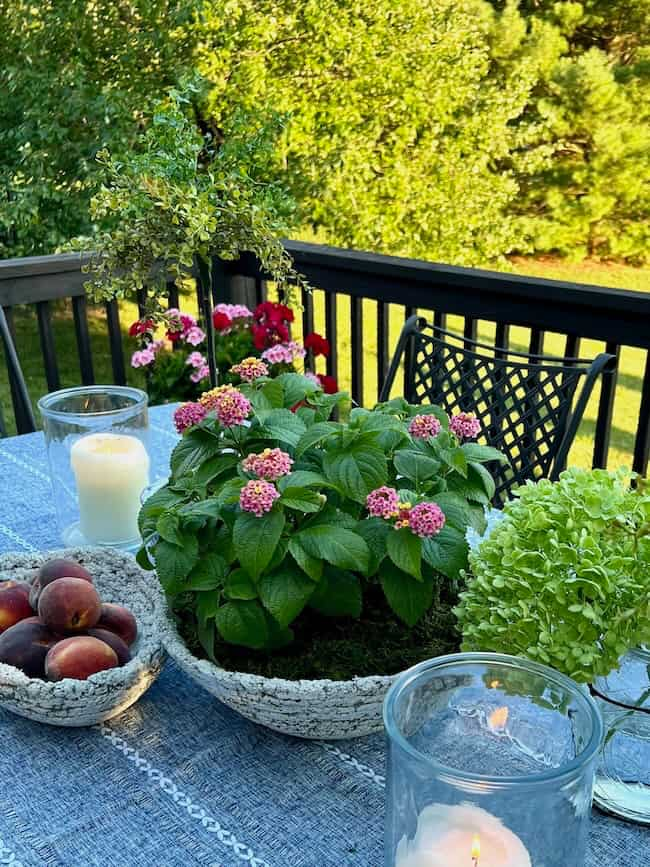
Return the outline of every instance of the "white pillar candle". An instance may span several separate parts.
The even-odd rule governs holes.
[[[141,495],[149,481],[149,459],[145,447],[137,437],[122,434],[98,433],[82,437],[73,444],[70,453],[72,467],[76,481],[80,518],[80,528],[84,537],[91,543],[116,544],[132,541],[139,536],[137,521]]]
[[[456,806],[434,804],[423,809],[418,818],[416,834],[412,840],[402,839],[397,847],[395,867],[531,867],[530,856],[520,838],[504,826],[499,819],[483,809],[467,804]]]

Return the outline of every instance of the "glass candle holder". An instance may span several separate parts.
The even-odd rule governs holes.
[[[389,690],[384,705],[384,721],[388,738],[387,805],[385,867],[581,867],[584,863],[591,806],[594,769],[603,730],[601,717],[592,698],[569,678],[535,662],[499,654],[468,653],[446,656],[421,663],[400,676]]]
[[[596,772],[594,801],[603,810],[631,821],[650,825],[650,648],[643,647],[631,651],[621,659],[618,668],[605,677],[597,678],[593,686],[593,692],[604,719],[605,737]]]
[[[38,406],[42,417],[57,519],[63,542],[68,546],[91,545],[108,546],[131,550],[139,545],[139,536],[137,520],[142,492],[149,483],[148,430],[147,394],[139,389],[120,386],[89,386],[62,390],[47,395],[39,401]]]

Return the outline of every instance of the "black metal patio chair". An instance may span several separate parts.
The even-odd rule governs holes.
[[[405,360],[405,398],[412,404],[429,403],[438,404],[451,414],[461,411],[475,413],[482,425],[484,440],[507,455],[510,464],[491,465],[496,484],[495,505],[501,505],[514,487],[528,480],[546,477],[555,479],[566,466],[567,457],[594,386],[601,373],[615,364],[614,356],[602,352],[593,361],[522,353],[481,343],[434,326],[421,317],[412,316],[405,323],[380,396],[380,401],[387,401],[401,361]]]
[[[35,431],[36,427],[34,415],[25,380],[5,314],[1,305],[0,308],[0,336],[5,357],[14,406],[16,422],[19,434]],[[2,408],[0,404],[0,437],[5,437],[7,433],[2,412]]]

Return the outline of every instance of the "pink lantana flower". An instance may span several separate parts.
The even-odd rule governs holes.
[[[199,403],[190,402],[180,405],[174,412],[174,423],[178,432],[182,434],[186,429],[195,425],[202,421],[206,414],[205,408]]]
[[[445,515],[441,508],[435,503],[424,502],[413,506],[410,510],[408,518],[408,525],[413,533],[423,538],[428,538],[438,534],[444,526],[446,520]]]
[[[254,474],[259,478],[274,481],[290,473],[294,461],[287,453],[278,448],[266,448],[261,453],[248,455],[242,462],[242,468],[247,472]]]
[[[269,370],[266,364],[258,358],[254,357],[248,357],[236,365],[232,366],[230,370],[241,377],[245,381],[250,383],[263,376],[268,376]]]
[[[239,390],[230,385],[223,385],[204,393],[200,399],[200,403],[209,411],[214,411],[217,418],[223,426],[228,427],[241,424],[247,418],[251,411],[251,403]]]
[[[411,421],[409,425],[408,430],[412,437],[422,439],[428,439],[436,436],[441,431],[441,423],[435,416],[428,414],[417,414]]]
[[[257,479],[249,481],[241,490],[239,501],[241,509],[260,517],[271,510],[275,501],[280,497],[280,494],[274,485],[267,481]]]
[[[380,517],[386,519],[392,518],[397,516],[399,507],[399,496],[397,491],[393,488],[386,486],[381,486],[368,494],[366,500],[366,506],[370,515],[374,517]]]
[[[480,422],[474,413],[470,413],[460,412],[452,417],[449,424],[449,430],[461,439],[475,439],[479,434],[481,430]]]

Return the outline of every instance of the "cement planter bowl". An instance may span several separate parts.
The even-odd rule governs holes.
[[[67,727],[90,726],[114,717],[136,702],[157,678],[164,662],[165,654],[158,632],[162,596],[156,577],[142,570],[131,556],[110,549],[86,548],[36,554],[8,554],[0,557],[0,580],[14,579],[31,583],[37,568],[45,561],[54,557],[66,557],[82,563],[91,574],[102,601],[120,604],[130,609],[138,620],[138,636],[131,650],[133,658],[124,666],[95,674],[84,681],[68,679],[55,683],[29,677],[14,667],[0,663],[0,707],[37,722]]]
[[[352,738],[378,732],[383,729],[382,706],[385,694],[396,676],[372,676],[356,678],[348,681],[314,680],[293,681],[226,670],[207,660],[199,659],[190,652],[179,634],[172,614],[165,603],[162,608],[160,633],[168,654],[186,674],[226,705],[248,719],[283,734],[309,739],[328,740]]]

